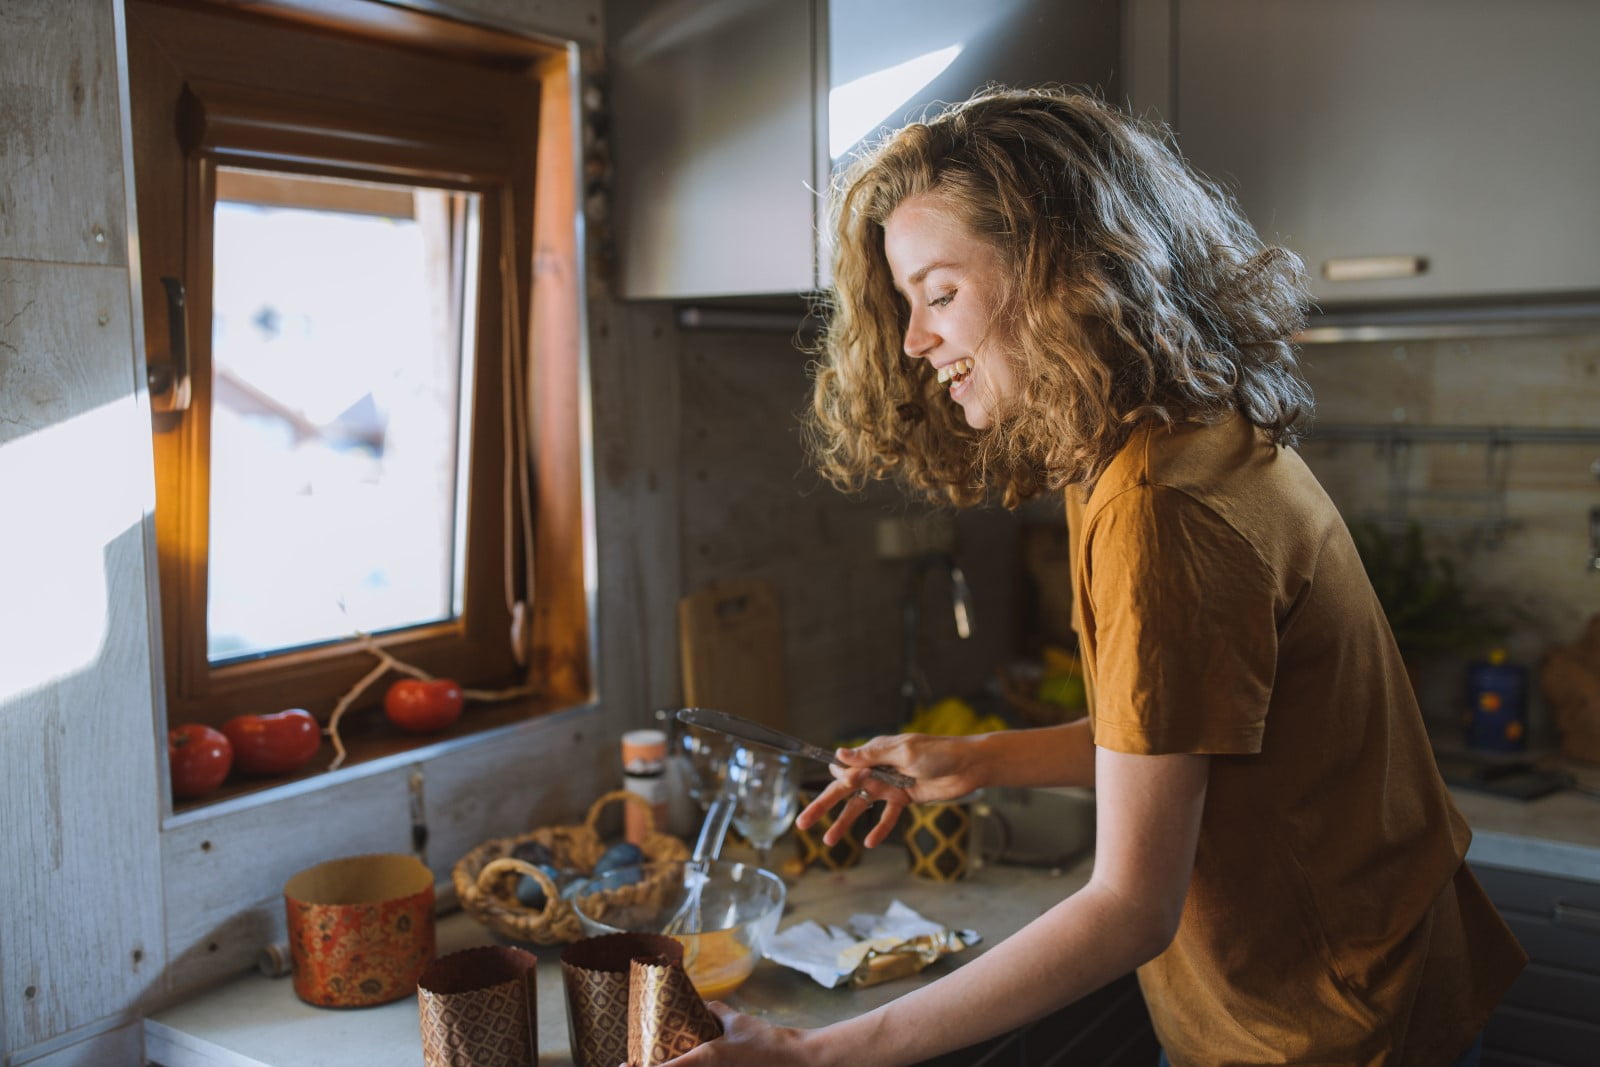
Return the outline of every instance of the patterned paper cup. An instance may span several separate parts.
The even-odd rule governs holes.
[[[414,994],[418,979],[435,955],[434,896],[432,871],[412,855],[376,854],[334,860],[299,872],[287,881],[284,892],[295,992],[304,1002],[321,1007],[361,1007],[385,1003]]]
[[[567,947],[561,955],[568,1021],[568,1035],[575,1067],[616,1067],[629,1061],[630,994],[632,961],[636,958],[664,959],[681,966],[683,946],[671,937],[640,933],[618,933],[583,939]]]
[[[425,1067],[527,1067],[538,1060],[536,980],[537,956],[513,947],[489,946],[459,951],[438,959],[422,973],[417,990]]]
[[[657,1067],[722,1034],[723,1027],[701,998],[680,962],[665,956],[635,958],[631,961],[628,1026],[628,1064],[632,1067]]]

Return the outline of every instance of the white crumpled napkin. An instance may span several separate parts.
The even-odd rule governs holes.
[[[870,950],[886,950],[913,938],[941,933],[943,927],[928,920],[896,899],[883,914],[857,914],[848,919],[848,929],[823,925],[811,920],[796,924],[774,936],[764,950],[767,958],[806,974],[825,988],[832,988],[844,982]]]

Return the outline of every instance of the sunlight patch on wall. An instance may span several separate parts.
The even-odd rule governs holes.
[[[887,121],[901,119],[897,111],[948,68],[962,52],[964,45],[957,44],[931,52],[839,85],[830,91],[828,123],[831,158],[837,160],[878,126]]]
[[[86,669],[98,659],[107,637],[110,617],[105,549],[153,509],[153,476],[148,467],[148,451],[133,445],[149,434],[148,417],[130,395],[0,445],[0,485],[6,486],[8,500],[27,504],[9,512],[0,527],[0,554],[8,578],[0,609],[0,707],[28,692]]]

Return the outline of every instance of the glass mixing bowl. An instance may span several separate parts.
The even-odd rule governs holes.
[[[666,933],[684,945],[684,967],[697,990],[705,999],[717,999],[735,990],[750,974],[776,930],[785,902],[785,883],[773,872],[743,863],[715,861],[698,865],[683,861],[621,867],[587,879],[570,890],[570,900],[588,937],[620,932]]]

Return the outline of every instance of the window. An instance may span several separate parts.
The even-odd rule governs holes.
[[[206,656],[209,667],[338,642],[355,630],[378,635],[447,622],[464,614],[464,537],[472,410],[461,401],[474,376],[479,194],[418,186],[394,186],[218,167],[213,217],[210,464],[206,601]]]
[[[331,25],[315,4],[286,3],[276,13],[138,0],[129,4],[129,48],[143,295],[157,474],[156,526],[168,722],[221,722],[234,715],[306,707],[325,721],[334,704],[377,664],[363,634],[403,661],[478,689],[532,688],[532,698],[471,712],[457,730],[488,726],[585,699],[590,691],[578,432],[575,268],[535,279],[532,250],[576,264],[570,95],[564,51],[377,5],[340,5],[343,16],[370,6],[374,22]],[[351,716],[343,732],[359,759],[407,746],[377,715]],[[388,678],[365,693],[357,708],[378,704]]]

